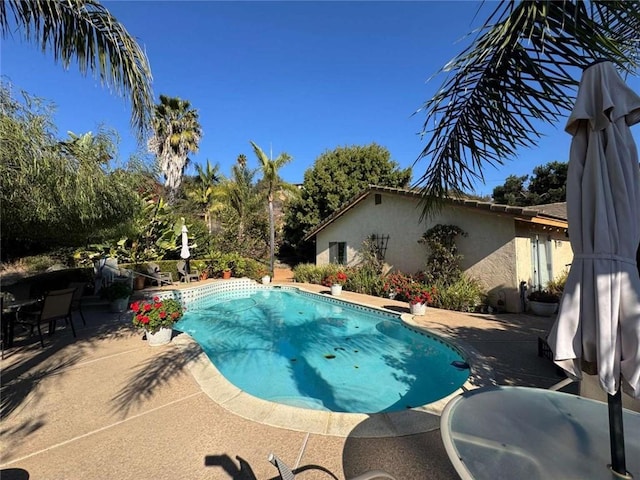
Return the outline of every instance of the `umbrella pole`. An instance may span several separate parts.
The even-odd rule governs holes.
[[[627,472],[626,467],[623,424],[621,388],[619,388],[615,395],[607,394],[609,417],[610,443],[611,451],[611,468],[618,478],[629,479],[633,478]]]

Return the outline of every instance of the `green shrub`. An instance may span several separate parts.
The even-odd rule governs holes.
[[[344,287],[346,290],[376,296],[382,296],[384,292],[383,290],[384,282],[380,274],[374,269],[366,267],[354,268],[348,270],[348,279]]]
[[[549,281],[546,286],[546,290],[550,293],[557,296],[559,298],[562,296],[567,279],[569,273],[567,269],[564,269],[557,277]]]
[[[432,303],[434,307],[458,311],[467,312],[475,310],[475,307],[483,304],[486,298],[486,293],[479,281],[464,274],[462,274],[456,282],[449,285],[445,284],[436,285],[435,293],[432,297]]]
[[[322,284],[323,280],[330,275],[334,275],[339,271],[343,271],[345,270],[344,266],[335,264],[319,265],[307,263],[299,264],[293,269],[294,280],[297,282],[318,284]]]

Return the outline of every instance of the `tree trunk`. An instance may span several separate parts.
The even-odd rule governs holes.
[[[274,268],[275,246],[275,230],[274,219],[273,204],[273,200],[270,194],[268,199],[269,213],[270,235],[270,274],[273,279],[274,273]]]

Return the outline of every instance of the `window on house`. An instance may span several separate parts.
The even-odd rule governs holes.
[[[335,264],[346,264],[347,261],[346,256],[346,242],[329,242],[329,259],[330,263]]]

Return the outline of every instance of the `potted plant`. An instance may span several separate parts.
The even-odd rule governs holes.
[[[222,270],[222,277],[223,279],[227,279],[231,278],[231,272],[232,274],[231,268],[227,267]]]
[[[327,275],[323,281],[324,286],[330,287],[331,291],[331,295],[338,296],[342,293],[342,287],[348,278],[347,274],[343,271],[339,271],[334,274]]]
[[[558,294],[547,290],[534,290],[527,296],[531,310],[534,314],[542,316],[551,316],[556,312],[560,298]]]
[[[110,302],[110,310],[116,313],[120,313],[126,310],[132,290],[128,283],[122,282],[114,282],[110,285],[102,288],[100,292],[102,297],[106,299]]]
[[[258,273],[258,277],[262,278],[261,279],[262,284],[266,285],[270,283],[271,279],[268,270],[265,269],[261,269]]]
[[[130,308],[134,311],[133,324],[146,332],[146,337],[149,345],[154,346],[168,344],[171,340],[173,324],[179,320],[183,314],[183,307],[176,299],[168,299],[160,300],[159,297],[155,297],[151,300],[141,301],[132,303]]]
[[[431,295],[424,285],[413,285],[406,294],[409,300],[410,308],[410,313],[414,315],[426,315],[426,308],[427,304],[431,302]]]

